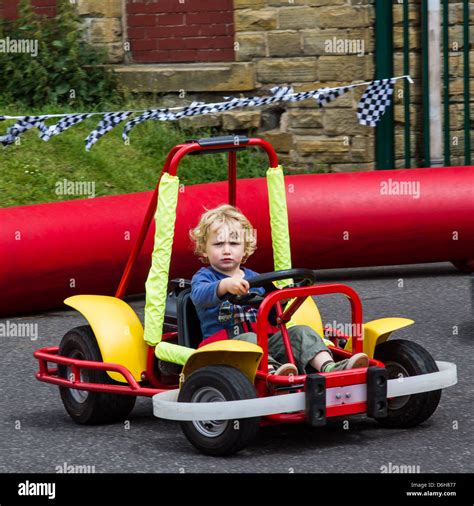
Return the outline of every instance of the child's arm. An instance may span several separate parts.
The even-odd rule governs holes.
[[[222,298],[228,293],[240,295],[248,293],[249,286],[247,281],[241,278],[235,277],[231,277],[216,281],[212,281],[198,274],[192,279],[191,298],[195,306],[205,308],[219,305],[223,301]]]
[[[193,277],[191,288],[191,299],[196,307],[200,307],[205,308],[211,307],[219,305],[222,301],[217,294],[217,288],[220,282],[221,281],[214,281],[199,279],[195,280]]]

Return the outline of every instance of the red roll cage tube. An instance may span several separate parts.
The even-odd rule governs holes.
[[[278,157],[272,145],[263,139],[255,138],[251,138],[244,144],[234,142],[227,144],[221,144],[213,146],[202,146],[196,142],[177,145],[169,153],[159,177],[142,225],[125,267],[122,277],[115,295],[118,298],[123,298],[129,283],[132,269],[139,255],[147,234],[156,209],[158,199],[159,185],[162,175],[166,172],[173,176],[177,175],[179,163],[186,154],[195,153],[201,151],[217,151],[239,147],[255,146],[260,147],[266,152],[269,160],[269,166],[273,168],[278,166]],[[233,151],[228,153],[228,196],[229,204],[236,205],[236,184],[237,176],[236,153]]]

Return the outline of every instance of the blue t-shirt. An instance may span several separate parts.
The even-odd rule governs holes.
[[[221,280],[229,277],[231,277],[216,270],[211,266],[201,268],[193,277],[191,283],[191,299],[195,306],[200,320],[203,337],[206,338],[225,328],[230,328],[234,326],[234,319],[229,315],[228,321],[222,321],[223,305],[230,305],[227,301],[230,294],[226,294],[221,298],[217,296],[217,288]],[[248,281],[259,274],[250,269],[241,267],[244,272],[243,278]],[[266,289],[260,287],[256,288],[251,288],[250,292],[255,292],[264,295]],[[221,320],[218,319],[221,315]]]

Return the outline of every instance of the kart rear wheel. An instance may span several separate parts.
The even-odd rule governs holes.
[[[136,397],[132,396],[89,391],[60,387],[60,395],[66,411],[76,423],[88,425],[117,422],[126,419],[136,403]],[[101,362],[103,361],[95,336],[90,326],[79,326],[66,333],[60,344],[59,355],[81,360],[87,360]],[[81,374],[81,380],[92,383],[116,384],[105,371],[89,369],[82,369]],[[70,378],[71,371],[70,367],[63,365],[59,365],[59,376],[63,378]]]
[[[431,373],[439,370],[432,356],[419,344],[405,340],[390,340],[375,346],[375,359],[382,361],[388,370],[388,379],[394,379]],[[441,398],[441,390],[437,390],[388,399],[388,416],[376,419],[381,425],[391,428],[406,428],[415,426],[427,420],[435,411]]]
[[[178,402],[220,402],[236,400],[251,399],[256,397],[256,392],[254,386],[242,372],[231,366],[217,365],[203,367],[194,372],[185,380],[178,397]],[[233,454],[248,446],[255,437],[258,432],[260,417],[233,420],[214,420],[181,422],[182,429],[186,437],[198,450],[207,455],[220,456]]]

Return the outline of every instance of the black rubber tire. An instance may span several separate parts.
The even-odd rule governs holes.
[[[405,340],[390,340],[375,346],[375,359],[383,361],[388,370],[390,379],[398,378],[400,373],[407,376],[399,367],[403,367],[409,376],[413,376],[435,372],[439,370],[432,356],[419,344]],[[435,411],[441,398],[441,390],[433,391],[396,398],[388,401],[388,417],[376,419],[382,425],[389,428],[406,428],[415,426],[427,420]]]
[[[81,391],[76,390],[72,392],[70,388],[60,387],[60,395],[66,411],[76,423],[84,425],[91,425],[111,423],[125,420],[132,410],[136,401],[136,396],[132,396],[99,392],[87,392],[87,396],[81,403],[77,400],[74,394]],[[79,326],[66,333],[60,343],[59,355],[81,359],[102,362],[102,357],[94,334],[90,326]],[[122,384],[113,381],[105,371],[84,369],[81,375],[85,381],[93,383]],[[67,366],[59,365],[59,377],[67,378]]]
[[[178,397],[178,402],[192,402],[193,395],[210,387],[220,392],[227,401],[257,398],[254,386],[244,374],[234,367],[224,365],[204,366],[194,372],[185,380]],[[260,417],[229,420],[226,427],[220,435],[209,437],[199,432],[194,422],[180,422],[183,431],[187,439],[201,452],[207,455],[218,456],[231,455],[248,446],[255,438],[259,427]]]

